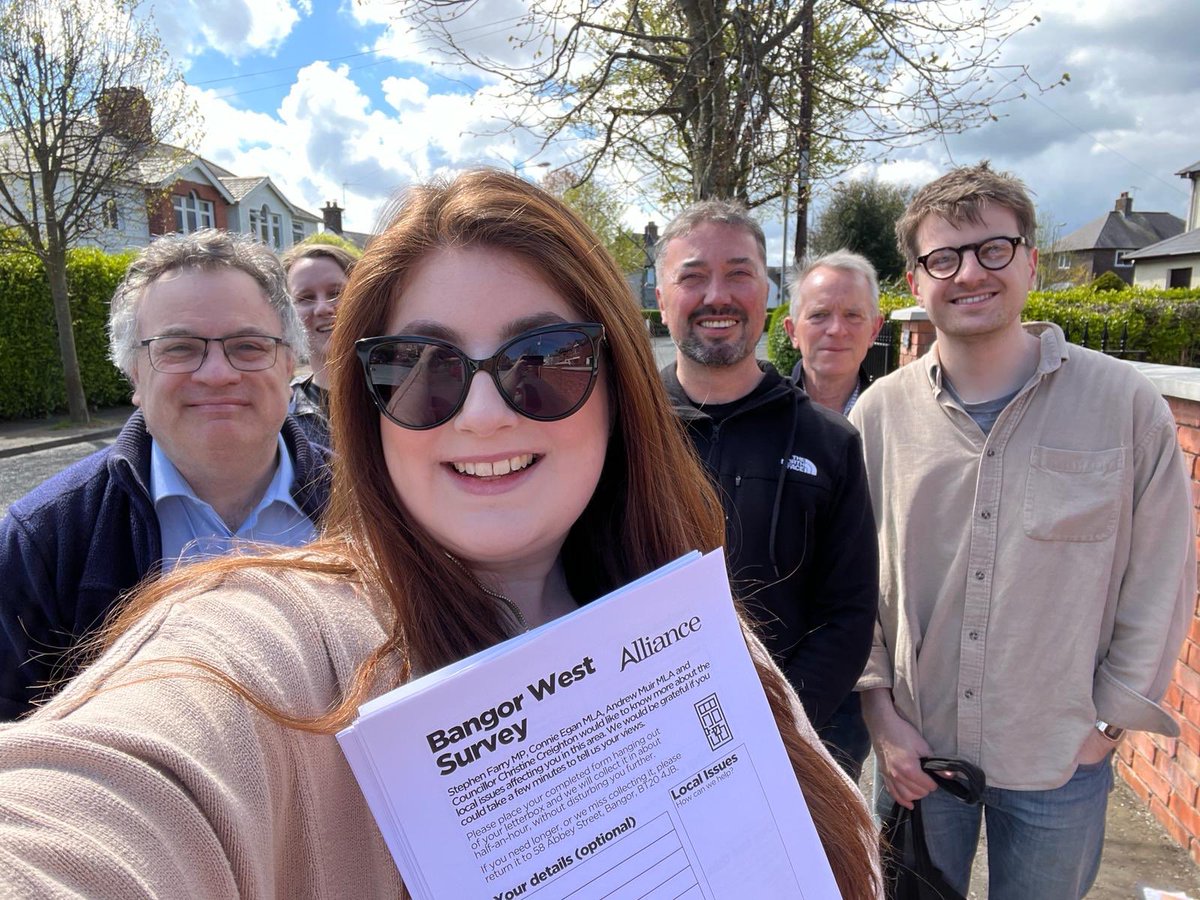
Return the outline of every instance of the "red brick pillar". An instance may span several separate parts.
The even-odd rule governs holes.
[[[1163,703],[1180,724],[1181,734],[1178,739],[1142,732],[1132,733],[1119,747],[1117,771],[1174,839],[1189,852],[1193,860],[1200,863],[1200,614],[1193,614],[1188,633]],[[1195,506],[1200,510],[1200,371],[1158,366],[1184,374],[1173,380],[1191,382],[1161,387],[1175,418],[1178,438],[1191,479]],[[1193,540],[1199,534],[1193,524]],[[1168,390],[1183,395],[1174,397]]]
[[[929,349],[935,339],[935,330],[925,310],[918,305],[893,312],[890,317],[891,320],[901,322],[899,365],[903,366],[923,356]]]

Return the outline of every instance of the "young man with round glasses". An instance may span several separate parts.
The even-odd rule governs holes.
[[[800,388],[755,357],[755,347],[764,330],[768,290],[764,232],[740,204],[711,199],[688,206],[663,230],[656,257],[658,303],[677,348],[676,361],[661,372],[676,412],[719,491],[725,508],[729,570],[735,591],[745,598],[748,612],[758,620],[764,640],[798,694],[814,727],[823,728],[851,691],[869,653],[878,590],[876,542],[858,436],[842,416],[815,403]]]
[[[1150,382],[1128,364],[1067,343],[1057,325],[1020,321],[1036,268],[1034,208],[1021,181],[981,164],[954,170],[918,191],[896,227],[912,293],[936,327],[937,342],[924,358],[877,381],[850,413],[863,438],[882,559],[879,619],[871,658],[858,686],[877,761],[878,812],[919,800],[932,861],[965,896],[983,816],[987,822],[990,899],[1077,900],[1088,891],[1099,867],[1113,750],[1127,728],[1176,735],[1179,727],[1160,706],[1195,599],[1196,568],[1190,492],[1169,407]],[[960,757],[983,768],[988,782],[981,806],[969,806],[944,792],[921,769],[921,757]]]
[[[249,236],[209,230],[157,239],[134,260],[113,297],[109,323],[111,357],[134,384],[133,402],[139,407],[110,446],[59,473],[13,505],[0,523],[0,578],[5,586],[0,606],[0,720],[23,714],[49,683],[71,673],[62,656],[101,624],[119,597],[145,577],[187,560],[224,553],[243,540],[296,546],[312,540],[328,494],[327,451],[311,444],[287,412],[294,361],[305,345],[305,331],[287,293],[284,272],[272,252]]]

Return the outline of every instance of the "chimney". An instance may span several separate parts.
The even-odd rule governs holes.
[[[653,265],[653,262],[656,258],[659,235],[658,228],[655,222],[649,222],[644,229],[643,238],[644,245],[643,248],[647,261],[647,265]]]
[[[134,87],[113,87],[103,90],[97,104],[97,111],[100,128],[103,133],[127,139],[141,145],[150,144],[153,140],[151,117],[151,105],[140,88]]]
[[[1122,214],[1123,216],[1127,216],[1131,214],[1133,206],[1133,199],[1127,191],[1123,191],[1117,199],[1115,206],[1115,211]]]
[[[343,210],[337,205],[335,201],[328,201],[322,210],[325,230],[333,233],[339,236],[343,235],[342,220],[342,214]]]

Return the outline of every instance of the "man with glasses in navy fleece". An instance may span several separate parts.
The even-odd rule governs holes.
[[[982,817],[986,817],[990,900],[1079,900],[1091,886],[1100,863],[1113,751],[1127,729],[1177,735],[1180,729],[1161,705],[1195,600],[1196,565],[1190,491],[1169,408],[1150,381],[1127,363],[1067,343],[1056,324],[1020,321],[1037,267],[1035,210],[1021,181],[981,165],[956,169],[918,191],[896,226],[912,292],[935,326],[937,341],[925,357],[875,382],[849,413],[863,437],[882,560],[879,618],[870,661],[858,686],[882,784],[878,812],[919,800],[931,860],[964,897],[967,890]],[[922,757],[960,758],[983,768],[988,782],[980,806],[968,806],[938,787],[921,766]]]
[[[309,443],[287,411],[295,359],[305,351],[305,330],[286,291],[286,275],[272,252],[249,236],[206,230],[157,239],[134,260],[112,299],[109,324],[111,357],[133,382],[133,403],[139,407],[111,446],[66,469],[14,504],[0,523],[0,719],[12,719],[28,710],[47,685],[70,674],[67,652],[102,623],[120,597],[145,577],[192,559],[220,554],[244,540],[295,546],[311,541],[328,495],[327,451]]]

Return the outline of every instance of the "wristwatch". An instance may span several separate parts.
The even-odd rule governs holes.
[[[1095,728],[1107,739],[1115,743],[1119,741],[1125,733],[1126,729],[1110,724],[1102,720],[1095,721]]]

